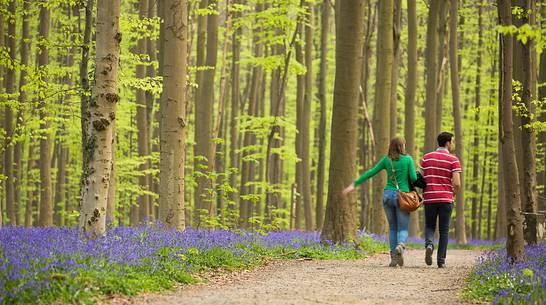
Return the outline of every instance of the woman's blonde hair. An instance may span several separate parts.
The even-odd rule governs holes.
[[[398,160],[400,159],[400,155],[404,155],[406,154],[405,149],[405,143],[406,143],[405,139],[404,139],[400,137],[397,137],[392,139],[389,146],[388,155],[392,160]]]

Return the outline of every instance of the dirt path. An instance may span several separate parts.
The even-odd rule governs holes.
[[[379,254],[364,260],[350,261],[288,261],[276,262],[256,270],[213,278],[208,284],[194,285],[182,288],[168,294],[140,296],[129,300],[112,300],[109,304],[165,304],[212,305],[252,304],[269,305],[289,305],[328,304],[333,305],[366,304],[460,304],[459,294],[475,259],[481,252],[464,250],[448,250],[447,268],[439,269],[434,266],[426,266],[424,262],[424,250],[409,250],[405,256],[406,267],[400,268],[387,268],[388,254]]]

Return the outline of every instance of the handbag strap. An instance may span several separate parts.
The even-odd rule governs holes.
[[[395,170],[393,164],[392,160],[389,156],[390,165],[391,165],[392,174],[394,178],[396,186],[397,189],[400,190],[399,187],[396,176]]]

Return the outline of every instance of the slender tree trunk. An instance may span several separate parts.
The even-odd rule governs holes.
[[[522,258],[524,245],[519,187],[519,181],[515,150],[512,114],[512,73],[513,69],[512,65],[513,37],[510,35],[505,35],[501,34],[500,51],[500,61],[501,70],[499,102],[499,121],[501,149],[503,161],[503,181],[505,194],[507,227],[507,239],[506,246],[508,255],[514,262]],[[512,26],[511,7],[511,0],[498,0],[497,4],[499,16],[499,22],[501,26]]]
[[[88,142],[84,144],[89,150],[89,161],[83,175],[80,220],[79,226],[86,232],[96,235],[101,235],[105,233],[108,200],[112,177],[113,157],[115,134],[116,105],[119,100],[117,80],[118,74],[121,34],[119,30],[120,0],[98,0],[97,4],[95,77],[93,90],[89,111],[87,129]]]
[[[437,33],[438,43],[437,79],[436,90],[436,99],[435,97],[436,104],[435,127],[437,134],[441,132],[443,119],[443,101],[447,79],[447,68],[448,63],[447,59],[448,55],[448,42],[447,27],[448,25],[447,16],[449,9],[449,0],[442,0],[440,5],[439,12]]]
[[[33,209],[36,204],[36,198],[35,194],[36,190],[39,186],[33,178],[32,172],[36,167],[35,155],[34,155],[36,143],[35,145],[31,140],[29,146],[28,153],[27,168],[26,172],[28,184],[29,187],[27,193],[27,201],[25,209],[25,227],[33,227]]]
[[[201,209],[207,209],[210,200],[207,199],[207,193],[211,186],[208,177],[209,141],[211,140],[212,120],[213,92],[209,92],[213,86],[214,78],[208,79],[211,75],[208,69],[212,69],[212,75],[214,75],[216,59],[216,54],[214,54],[214,66],[197,72],[197,82],[198,86],[195,98],[195,121],[194,136],[195,140],[194,153],[194,172],[199,173],[194,175],[196,180],[197,186],[194,194],[196,218],[195,216],[196,225],[199,226],[200,220]],[[197,42],[197,66],[201,68],[207,66],[212,58],[209,54],[209,49],[214,39],[214,48],[216,44],[216,37],[212,37],[212,39],[207,36],[209,28],[208,24],[211,20],[209,16],[198,15]],[[208,7],[209,0],[201,0],[199,8],[203,9]]]
[[[326,134],[327,106],[326,95],[326,90],[328,67],[328,42],[330,26],[330,4],[328,0],[324,0],[321,4],[321,29],[320,52],[320,61],[318,81],[318,92],[317,92],[320,105],[320,114],[318,134],[319,141],[318,146],[318,153],[316,199],[316,226],[318,230],[322,229],[324,218],[324,190],[325,176],[324,178],[325,164]]]
[[[407,75],[405,99],[405,123],[404,134],[406,142],[406,151],[409,155],[414,156],[415,152],[415,98],[417,86],[418,72],[418,54],[417,50],[418,26],[415,0],[407,0],[408,14],[408,56]],[[419,229],[419,213],[410,213],[410,220],[409,235],[414,237],[418,235]]]
[[[540,54],[540,64],[539,68],[538,89],[538,100],[543,101],[546,99],[546,51],[542,50]],[[543,168],[541,174],[537,178],[538,185],[542,187],[542,191],[541,191],[537,201],[537,209],[541,211],[546,210],[546,168]],[[542,144],[543,148],[543,153],[541,160],[542,164],[546,164],[546,131],[540,131],[538,137],[538,141]],[[542,16],[541,26],[543,33],[546,31],[546,5],[542,4],[541,7],[541,18]],[[546,122],[546,107],[543,106],[540,113],[539,120],[541,122]]]
[[[493,185],[492,181],[493,175],[493,158],[491,158],[489,162],[489,181],[488,194],[487,221],[487,225],[486,236],[487,240],[491,240],[492,234],[491,236],[492,220],[492,206],[493,198],[492,200],[493,192]]]
[[[15,143],[14,156],[15,161],[14,164],[16,166],[15,175],[16,183],[21,187],[16,187],[14,195],[16,204],[19,208],[19,212],[23,211],[21,193],[23,182],[23,167],[22,163],[23,155],[23,149],[24,143],[21,139],[23,134],[24,116],[25,110],[29,108],[25,104],[27,101],[27,93],[24,88],[27,82],[26,79],[27,76],[26,69],[29,65],[30,35],[30,10],[30,1],[23,0],[22,35],[21,39],[20,56],[21,56],[20,63],[21,67],[20,71],[19,86],[19,107],[16,118],[16,124],[15,131],[19,140]]]
[[[435,140],[438,133],[436,129],[436,122],[435,118],[437,113],[436,95],[437,87],[437,75],[438,65],[437,61],[438,57],[438,40],[437,31],[439,20],[440,9],[441,5],[444,0],[439,0],[437,1],[431,1],[429,11],[427,26],[425,61],[426,73],[426,85],[425,108],[425,144],[424,148],[425,152],[431,151],[436,145]]]
[[[186,104],[187,42],[187,0],[166,0],[160,3],[159,12],[164,21],[162,39],[160,46],[161,73],[163,77],[163,90],[160,102],[160,172],[159,203],[160,207],[159,220],[168,226],[181,230],[185,230],[184,199],[184,177],[185,155],[186,121],[186,116],[185,112]]]
[[[46,103],[45,99],[40,99],[38,103],[38,111],[40,115],[40,128],[43,134],[40,140],[40,178],[41,182],[40,187],[40,203],[39,226],[49,226],[53,225],[53,207],[52,200],[51,177],[51,170],[50,166],[51,154],[50,150],[51,144],[50,136],[48,130],[50,125]],[[40,9],[39,41],[47,41],[49,36],[50,18],[50,13],[49,8],[42,6]],[[44,76],[41,81],[45,84],[47,81],[48,52],[48,47],[43,43],[39,45],[38,60],[38,67],[44,72]],[[38,90],[47,90],[43,87]]]
[[[393,59],[393,39],[392,35],[393,21],[393,0],[388,0],[379,2],[377,62],[375,98],[374,121],[374,126],[383,126],[383,128],[376,128],[375,138],[377,141],[375,148],[375,160],[379,160],[387,153],[390,134],[389,130],[391,115],[390,103],[392,79],[391,75],[392,71],[391,67]],[[386,183],[386,174],[383,172],[374,179],[374,200],[372,232],[382,234],[386,232],[386,223],[382,205],[382,197],[383,189]]]
[[[507,216],[506,218],[507,210],[507,204],[505,200],[504,180],[503,175],[503,163],[502,146],[499,141],[498,150],[498,156],[499,162],[497,168],[499,178],[497,182],[497,199],[498,201],[497,206],[497,210],[495,224],[495,230],[494,239],[496,240],[507,237]],[[501,122],[499,119],[499,125]]]
[[[249,218],[253,216],[254,205],[257,201],[247,197],[255,193],[255,187],[250,185],[255,179],[255,164],[250,160],[244,160],[245,157],[255,152],[253,148],[251,151],[248,147],[252,146],[256,144],[256,136],[253,131],[245,130],[243,144],[245,149],[242,160],[241,193],[240,206],[240,217],[242,227],[248,227]],[[258,114],[258,108],[261,91],[263,69],[259,66],[252,67],[252,75],[249,84],[248,104],[247,113],[249,117],[256,117]],[[257,35],[261,30],[260,26],[254,29],[255,33],[253,40],[254,47],[253,54],[254,58],[259,58],[263,57],[264,51],[264,47]],[[256,4],[256,11],[260,13],[263,9],[263,4]]]
[[[322,240],[330,240],[336,243],[351,240],[355,237],[356,229],[356,217],[355,212],[356,199],[353,194],[346,196],[342,195],[341,190],[352,182],[354,177],[356,160],[357,137],[356,133],[357,129],[358,98],[360,82],[363,38],[364,6],[362,1],[358,0],[336,1],[336,68],[331,136],[331,147],[328,196],[324,224],[321,237]],[[380,10],[388,19],[392,18],[392,0]],[[380,25],[385,28],[380,33],[391,31],[392,24]],[[390,90],[384,90],[384,95],[388,96]],[[392,36],[389,32],[388,36],[392,43]],[[392,54],[392,50],[385,54]]]
[[[521,50],[521,65],[514,65],[514,76],[521,76],[521,79],[514,77],[514,79],[522,83],[522,90],[519,94],[521,98],[521,105],[525,107],[520,114],[521,118],[521,137],[522,169],[523,177],[519,177],[522,184],[522,209],[525,213],[524,232],[525,241],[529,244],[537,244],[537,221],[536,214],[537,210],[536,189],[536,135],[534,129],[530,126],[534,121],[534,107],[533,102],[536,97],[536,59],[534,39],[532,37],[524,44],[520,39],[515,42]],[[522,15],[521,24],[528,24],[532,27],[535,26],[536,0],[519,0],[512,4],[523,8],[530,13]]]
[[[13,124],[14,118],[14,111],[8,103],[5,107],[4,127],[5,135],[4,168],[4,175],[6,176],[5,187],[6,210],[7,214],[6,222],[17,226],[16,204],[14,196],[15,179],[14,174],[13,158],[14,148],[14,128]],[[16,0],[10,0],[8,6],[8,15],[7,22],[8,26],[6,46],[11,64],[7,65],[7,70],[5,76],[5,89],[8,100],[12,100],[16,90],[16,72],[15,68],[16,52]]]
[[[150,145],[148,142],[149,138],[148,108],[147,104],[146,91],[141,89],[136,89],[136,122],[138,133],[138,154],[142,162],[139,167],[141,174],[139,177],[139,185],[145,190],[149,190],[149,175],[144,174],[149,168],[149,164],[147,159],[150,155],[149,151]],[[150,196],[146,194],[142,194],[137,197],[139,222],[141,222],[150,217]],[[139,56],[149,53],[147,51],[148,39],[142,36],[138,41],[135,52]],[[149,5],[148,0],[140,0],[139,5],[139,19],[142,20],[148,16],[149,10]],[[146,77],[146,66],[139,64],[136,67],[136,79],[142,79]]]
[[[240,40],[242,35],[242,27],[236,23],[242,15],[236,11],[233,14],[234,29],[233,27],[232,50],[231,75],[231,91],[230,136],[230,178],[230,186],[237,186],[237,172],[233,171],[233,169],[240,169],[240,164],[238,151],[239,145],[239,135],[238,122],[240,99],[240,62],[241,44]],[[231,209],[235,209],[239,203],[239,196],[234,192],[230,194],[230,200],[232,203]],[[242,0],[234,0],[234,4],[242,4]]]
[[[297,75],[296,110],[296,125],[298,131],[296,135],[295,148],[296,154],[300,160],[296,164],[296,188],[297,192],[296,194],[295,217],[295,229],[299,231],[301,224],[301,218],[303,195],[304,190],[303,187],[303,179],[302,156],[303,145],[302,144],[303,130],[302,123],[304,119],[303,116],[305,82],[305,75]],[[303,37],[303,21],[300,21],[297,26],[298,28],[298,34],[300,42],[296,44],[296,61],[302,65],[304,62],[302,43]]]
[[[313,48],[313,4],[307,0],[306,5],[307,15],[307,21],[304,29],[305,31],[305,57],[304,59],[306,68],[305,81],[305,88],[302,109],[302,128],[301,132],[302,148],[301,152],[302,160],[302,179],[303,203],[305,215],[305,227],[307,231],[313,230],[313,218],[310,173],[311,172],[310,157],[310,128],[312,101],[313,77],[312,71],[313,61],[313,56],[312,52]]]
[[[401,55],[400,48],[401,25],[402,7],[402,0],[394,0],[393,30],[393,56],[391,80],[390,112],[390,134],[389,138],[393,138],[397,136],[398,126],[398,120],[399,116],[398,114],[397,107],[398,93],[397,95],[399,72],[399,63]]]
[[[3,204],[0,198],[0,227],[4,225],[4,217],[5,219],[4,212]],[[5,33],[5,25],[4,14],[0,14],[0,33]],[[5,39],[5,35],[1,34],[3,35],[0,35],[0,46],[4,47]],[[4,64],[0,65],[0,76],[4,75]],[[3,163],[4,157],[4,152],[2,149],[0,152],[0,156]],[[0,86],[0,94],[5,92],[3,86]],[[3,174],[3,169],[2,172]]]
[[[459,72],[457,52],[458,50],[457,33],[458,11],[458,0],[450,0],[450,47],[449,51],[450,61],[451,89],[452,93],[453,108],[455,131],[455,137],[457,140],[456,153],[462,163],[464,160],[464,141],[462,129],[462,121],[459,84]],[[462,244],[467,244],[465,225],[464,208],[464,177],[461,173],[461,187],[456,197],[456,214],[457,216],[455,226],[457,243]]]
[[[87,120],[90,114],[88,112],[90,92],[89,75],[88,66],[90,54],[91,36],[93,25],[93,10],[95,0],[87,0],[85,7],[85,22],[83,34],[81,61],[80,64],[80,77],[81,95],[80,108],[82,136],[82,182],[85,174],[85,170],[88,166],[87,163],[89,162],[90,156],[89,157],[90,148],[86,146],[88,142],[87,127],[89,123]],[[85,185],[81,185],[82,190]]]
[[[475,148],[473,156],[473,168],[472,183],[473,187],[472,192],[473,192],[471,210],[471,235],[473,239],[477,239],[477,224],[478,220],[477,216],[478,202],[478,193],[479,157],[481,152],[479,150],[479,133],[478,131],[481,126],[480,122],[481,102],[481,82],[482,60],[483,38],[483,4],[481,1],[478,5],[478,44],[476,58],[477,58],[476,69],[475,96],[475,101],[474,134],[473,147]]]
[[[146,91],[147,117],[146,121],[147,121],[148,152],[159,152],[159,145],[155,144],[156,142],[152,141],[159,133],[157,127],[154,127],[153,121],[158,112],[159,111],[154,112],[154,94],[150,91]],[[147,51],[150,61],[153,62],[157,60],[157,44],[155,40],[147,39]],[[148,214],[153,219],[157,219],[157,208],[156,201],[153,196],[149,196]],[[147,174],[147,189],[153,192],[157,193],[157,179],[153,179],[152,174]],[[151,2],[148,7],[148,18],[153,18],[157,16],[157,2]],[[146,70],[147,77],[151,78],[157,75],[153,65],[148,65]],[[152,168],[152,160],[147,160],[147,168]]]

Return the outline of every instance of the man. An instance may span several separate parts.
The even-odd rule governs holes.
[[[437,255],[437,262],[438,268],[444,268],[448,242],[448,236],[450,220],[454,201],[454,194],[460,189],[460,175],[462,170],[459,159],[450,153],[454,146],[453,134],[447,132],[443,132],[437,137],[438,145],[436,151],[426,154],[421,161],[421,171],[427,185],[423,193],[425,210],[425,261],[427,265],[432,265],[432,255],[434,250],[434,246],[433,242],[437,219],[439,223],[439,241]]]

